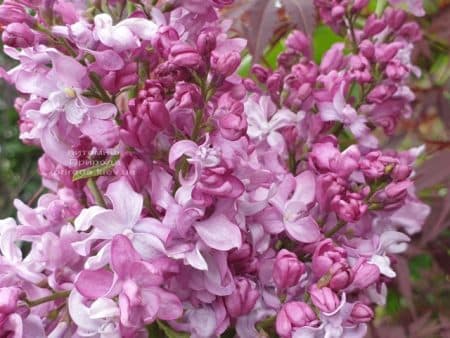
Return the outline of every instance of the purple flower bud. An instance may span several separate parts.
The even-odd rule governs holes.
[[[397,34],[402,37],[408,40],[408,41],[415,42],[421,39],[422,39],[422,32],[420,27],[417,22],[407,22],[398,30]]]
[[[118,176],[125,176],[135,191],[140,192],[145,186],[149,181],[149,177],[150,169],[149,165],[140,159],[135,157],[129,153],[124,154],[114,168],[114,173]]]
[[[178,102],[178,107],[183,108],[188,108],[195,109],[199,108],[203,106],[203,101],[202,96],[199,88],[195,85],[190,83],[182,82],[178,82],[176,86],[174,97]]]
[[[245,134],[247,127],[247,121],[244,115],[240,114],[230,113],[231,114],[226,114],[220,117],[218,123],[222,136],[227,139],[233,141],[237,140]]]
[[[403,204],[406,197],[408,193],[408,189],[413,183],[408,180],[397,182],[392,182],[387,185],[384,189],[379,191],[375,193],[374,197],[373,197],[376,202],[382,204],[386,210],[390,210],[395,209],[399,207]]]
[[[2,287],[4,288],[0,288],[0,314],[9,314],[14,312],[17,307],[17,303],[19,298],[22,293],[22,290],[17,287]]]
[[[366,38],[370,38],[383,31],[386,27],[386,23],[384,19],[382,18],[377,18],[374,14],[367,19],[365,24],[364,27],[364,35]]]
[[[2,35],[2,39],[4,44],[12,47],[19,48],[24,48],[29,47],[33,45],[35,41],[35,33],[30,29],[28,25],[21,23],[12,23],[7,26]]]
[[[179,36],[177,30],[172,27],[168,26],[164,26],[159,29],[158,33],[154,39],[152,40],[152,44],[157,51],[164,57],[166,58],[169,56],[171,47],[177,42],[179,41]]]
[[[233,52],[226,54],[222,55],[218,55],[213,52],[211,59],[211,65],[214,72],[219,75],[223,77],[227,77],[231,75],[236,71],[239,66],[241,61],[241,55],[237,52]]]
[[[135,148],[149,152],[152,148],[152,143],[156,135],[156,131],[152,124],[148,115],[140,117],[138,116],[134,116],[130,113],[125,113],[122,119],[122,123],[120,132],[120,136],[123,142],[128,145]]]
[[[310,288],[310,293],[312,301],[317,308],[321,311],[325,313],[331,313],[336,310],[340,303],[340,301],[338,297],[330,288],[326,287],[319,288],[316,283]]]
[[[102,76],[101,82],[102,86],[108,91],[115,94],[119,92],[123,88],[127,86],[135,84],[139,78],[137,72],[137,63],[133,62],[130,62],[122,69],[118,71],[111,71],[107,73],[103,78]]]
[[[187,44],[183,43],[178,43],[171,47],[169,61],[176,65],[180,67],[189,67],[196,68],[200,66],[202,61],[200,54],[192,47]]]
[[[331,11],[331,15],[334,20],[338,20],[342,18],[344,18],[343,17],[345,13],[345,9],[343,6],[337,5],[335,7],[334,5]]]
[[[379,279],[380,275],[380,270],[376,265],[368,263],[362,260],[357,265],[353,267],[353,271],[354,279],[353,277],[352,287],[360,290],[364,290],[369,286],[375,283]]]
[[[147,115],[149,117],[150,121],[155,128],[161,130],[166,128],[169,126],[170,122],[169,114],[163,102],[156,101],[152,101],[149,99],[147,99],[138,105],[137,110],[138,114],[141,116]]]
[[[324,73],[328,73],[333,70],[339,70],[342,65],[343,65],[344,57],[343,51],[344,49],[344,44],[342,43],[336,43],[326,52],[322,59],[320,66],[321,71]]]
[[[368,208],[366,204],[362,200],[353,198],[354,197],[340,195],[336,195],[332,200],[330,204],[331,206],[331,210],[334,211],[341,220],[352,223],[358,221],[367,210]]]
[[[259,82],[264,83],[266,82],[270,74],[268,70],[264,67],[258,64],[254,64],[251,69],[251,73],[254,75]]]
[[[355,0],[352,7],[352,12],[358,12],[362,10],[362,9],[368,5],[369,1],[370,0]]]
[[[379,104],[387,100],[393,96],[397,89],[395,85],[387,84],[381,84],[377,86],[368,94],[367,99],[369,103],[375,103]]]
[[[289,34],[289,35],[286,40],[286,47],[289,48],[298,53],[302,53],[305,56],[309,58],[311,55],[311,51],[310,40],[306,37],[304,33],[298,30],[296,30]]]
[[[14,23],[19,23],[31,25],[33,24],[34,20],[26,11],[23,5],[18,2],[19,1],[13,0],[5,0],[1,6],[0,4],[0,24],[5,26]]]
[[[375,52],[375,48],[372,42],[371,41],[366,39],[367,40],[364,40],[360,43],[359,48],[362,55],[369,60],[372,60]]]
[[[375,51],[375,57],[378,62],[386,63],[392,59],[397,53],[401,47],[399,44],[394,42],[394,43],[387,44],[383,44],[383,45],[377,47]]]
[[[350,316],[351,317],[351,321],[355,323],[366,323],[370,321],[374,318],[374,314],[372,309],[363,303],[358,302],[353,305],[353,307]]]
[[[397,31],[405,22],[407,18],[407,15],[405,11],[397,9],[389,8],[387,8],[384,13],[384,17],[386,18],[386,22],[387,24],[392,30]]]
[[[197,40],[197,48],[200,54],[204,56],[209,56],[211,53],[216,47],[216,35],[211,31],[207,31],[205,32],[201,32],[198,37]]]
[[[291,337],[293,329],[300,328],[306,326],[314,326],[318,322],[317,317],[313,310],[304,302],[295,301],[284,304],[280,311],[278,312],[276,320],[276,330],[278,334],[282,337]]]
[[[333,264],[346,261],[346,254],[345,250],[341,248],[336,246],[330,239],[326,239],[321,242],[316,248],[313,255],[312,262],[312,270],[315,276],[320,278],[329,271]]]
[[[400,81],[409,75],[409,71],[407,67],[397,60],[391,60],[386,67],[385,72],[386,76],[391,80],[399,82]]]
[[[304,264],[298,260],[297,256],[293,253],[283,248],[277,255],[274,265],[273,272],[273,278],[276,285],[278,289],[283,290],[290,287],[294,286],[299,282],[300,276],[304,273],[305,269]]]
[[[224,303],[230,317],[235,318],[246,315],[252,310],[256,303],[260,295],[255,283],[249,279],[243,278],[238,278],[236,281],[236,287],[232,294],[224,298]]]
[[[353,275],[351,270],[347,263],[335,263],[331,268],[329,272],[331,274],[331,278],[328,285],[332,290],[338,291],[344,289],[350,285],[353,279]]]
[[[396,165],[395,166],[392,172],[392,176],[395,181],[402,181],[408,179],[411,174],[412,170],[411,166],[404,163],[400,163]]]

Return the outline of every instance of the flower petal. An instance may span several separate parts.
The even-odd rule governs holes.
[[[307,216],[298,220],[294,222],[287,222],[285,223],[287,233],[293,238],[300,242],[305,243],[312,243],[318,241],[321,237],[321,233],[318,225],[314,219],[310,216]]]
[[[209,219],[196,223],[194,226],[201,239],[209,246],[214,249],[225,251],[227,251],[231,249],[240,247],[242,242],[241,232],[238,226],[229,221],[228,218],[223,215],[212,215]]]

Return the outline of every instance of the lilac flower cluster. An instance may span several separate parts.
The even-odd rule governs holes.
[[[385,304],[387,285],[395,276],[395,255],[406,250],[409,236],[419,232],[430,209],[415,197],[413,165],[422,148],[399,152],[379,148],[379,135],[393,132],[398,121],[409,116],[414,95],[407,85],[408,76],[419,71],[409,60],[413,44],[421,35],[418,27],[398,5],[420,15],[423,10],[418,1],[396,1],[366,19],[361,14],[368,0],[314,1],[323,21],[346,38],[328,49],[319,65],[313,61],[311,40],[298,30],[290,34],[276,70],[254,65],[249,79],[236,75],[247,41],[229,35],[230,22],[221,19],[218,11],[233,0],[127,1],[93,1],[90,7],[83,1],[47,0],[5,0],[0,7],[0,21],[5,52],[19,63],[15,68],[0,73],[22,93],[15,103],[20,115],[21,140],[44,149],[38,168],[48,192],[40,197],[34,208],[16,199],[17,219],[0,220],[0,337],[147,337],[154,329],[188,334],[194,338],[218,337],[224,333],[246,338],[275,333],[282,337],[364,337],[367,323],[373,320],[375,306]]]

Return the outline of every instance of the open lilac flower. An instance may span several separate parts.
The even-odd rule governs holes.
[[[319,109],[321,117],[324,121],[337,121],[343,123],[347,127],[348,127],[353,134],[357,138],[361,137],[368,132],[368,128],[365,123],[366,123],[366,119],[362,116],[358,114],[356,110],[350,104],[346,103],[344,95],[344,85],[341,85],[340,89],[335,94],[332,102],[325,102],[319,103]]]
[[[419,200],[414,189],[414,165],[421,148],[400,152],[382,148],[378,142],[380,135],[393,133],[398,123],[411,115],[414,96],[407,83],[410,74],[420,74],[411,61],[412,50],[421,33],[399,7],[419,16],[424,13],[420,1],[389,0],[385,12],[369,15],[368,1],[313,1],[320,19],[344,40],[330,47],[319,62],[312,58],[312,40],[299,30],[290,33],[273,69],[253,64],[250,78],[240,75],[241,55],[256,46],[230,31],[231,22],[222,18],[232,0],[126,1],[122,0],[94,1],[89,9],[85,1],[5,0],[0,6],[0,22],[5,53],[18,62],[9,72],[0,67],[0,77],[15,85],[20,95],[14,104],[19,114],[20,139],[44,150],[38,166],[45,192],[32,207],[16,199],[17,219],[0,220],[0,336],[20,338],[90,337],[95,338],[145,338],[161,331],[171,337],[209,338],[233,335],[243,338],[275,334],[283,338],[362,338],[374,316],[374,306],[386,304],[386,281],[396,277],[395,256],[406,251],[411,235],[420,231],[431,209]],[[279,2],[289,12],[288,0]]]
[[[126,50],[136,49],[141,46],[141,39],[149,41],[155,36],[157,29],[157,25],[152,21],[142,18],[129,18],[122,21],[116,25],[113,25],[113,20],[109,14],[98,14],[94,20],[95,24],[94,33],[95,37],[99,40],[106,46],[110,47],[119,52]]]
[[[279,131],[281,128],[294,125],[296,121],[296,115],[287,109],[277,111],[275,106],[268,96],[259,98],[259,102],[256,102],[252,99],[248,99],[245,103],[245,112],[247,116],[247,121],[248,125],[247,132],[250,138],[260,141],[266,141],[268,145],[282,152],[285,146],[285,142]]]
[[[134,191],[126,180],[122,179],[109,185],[106,195],[111,201],[113,209],[107,209],[97,206],[82,210],[80,214],[75,221],[75,229],[79,231],[86,231],[92,226],[94,227],[90,234],[81,242],[74,243],[74,248],[82,255],[89,255],[93,242],[100,239],[105,240],[111,240],[115,235],[122,234],[127,236],[131,239],[134,246],[144,257],[149,258],[161,256],[165,250],[164,244],[169,233],[169,229],[164,229],[158,220],[151,218],[141,218],[141,214],[143,206],[143,197]],[[87,261],[87,266],[92,268],[101,267],[106,264],[109,258],[110,242],[108,241],[98,252],[95,256],[91,256]]]
[[[300,242],[307,243],[315,242],[319,240],[321,236],[318,224],[310,214],[310,209],[315,199],[315,178],[312,172],[306,171],[294,178],[291,176],[287,176],[280,186],[277,195],[272,198],[271,202],[279,211],[282,215],[286,231],[291,237]]]

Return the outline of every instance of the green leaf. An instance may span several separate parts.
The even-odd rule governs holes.
[[[436,60],[433,64],[430,71],[436,84],[440,86],[443,86],[447,81],[450,77],[450,56],[448,55],[442,54],[438,56]]]
[[[265,56],[265,60],[269,66],[274,70],[277,66],[277,61],[279,54],[281,54],[285,48],[284,43],[284,39],[280,39],[277,43],[266,52]]]
[[[335,43],[343,41],[343,38],[334,33],[330,27],[323,25],[319,25],[316,29],[313,34],[313,40],[314,60],[319,64],[321,60],[326,51],[328,51],[331,46]]]
[[[250,54],[246,54],[242,59],[241,64],[238,70],[238,74],[242,77],[248,77],[249,75],[252,63],[252,58]]]
[[[77,181],[83,179],[96,177],[104,175],[108,172],[112,170],[114,167],[119,158],[119,155],[114,155],[110,160],[106,162],[92,167],[79,170],[75,172],[72,178],[73,181]]]
[[[401,308],[402,307],[401,302],[401,298],[397,291],[393,290],[389,290],[387,297],[385,309],[387,314],[389,315],[393,315],[397,313]]]
[[[421,271],[424,270],[430,269],[432,265],[432,259],[430,255],[426,254],[422,254],[414,257],[410,259],[409,264],[410,271],[412,279],[419,280],[421,277]]]
[[[163,331],[167,338],[188,338],[190,337],[189,334],[182,332],[178,332],[174,330],[162,321],[157,321],[157,324],[160,330],[161,329]]]

